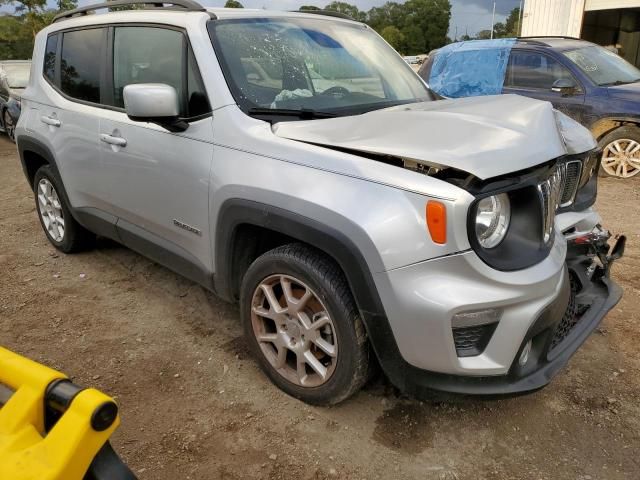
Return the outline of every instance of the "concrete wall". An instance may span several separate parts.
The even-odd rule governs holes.
[[[583,14],[585,6],[585,0],[525,0],[523,12],[522,36],[564,36],[579,37],[581,32]],[[616,0],[604,0],[607,4]]]

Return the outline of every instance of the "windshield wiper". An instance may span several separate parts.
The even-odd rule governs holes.
[[[286,109],[257,107],[253,107],[248,110],[248,114],[252,116],[272,115],[277,116],[293,116],[304,120],[315,119],[332,118],[339,115],[328,112],[317,111],[310,109]]]
[[[618,80],[617,81],[603,84],[600,86],[617,86],[635,83],[640,81],[640,78],[635,79],[630,81],[626,81]]]

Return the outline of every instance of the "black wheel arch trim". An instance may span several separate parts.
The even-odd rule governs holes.
[[[237,228],[244,224],[260,227],[281,233],[317,248],[333,258],[344,272],[360,313],[373,349],[384,372],[395,385],[401,389],[404,385],[404,369],[408,365],[401,355],[376,287],[372,273],[361,251],[347,235],[332,227],[295,212],[254,201],[239,199],[229,199],[221,205],[216,228],[215,270],[214,281],[216,294],[229,301],[235,301],[232,282],[233,259],[232,254]]]
[[[49,148],[42,142],[32,137],[23,135],[15,137],[18,148],[19,155],[23,171],[32,189],[33,187],[25,157],[25,152],[31,152],[36,154],[43,158],[54,170],[57,176],[61,179],[60,172],[55,157]]]

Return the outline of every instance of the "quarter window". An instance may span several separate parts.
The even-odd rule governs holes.
[[[100,82],[101,52],[104,35],[104,30],[100,28],[65,32],[63,36],[60,73],[60,88],[66,94],[74,98],[94,103],[100,103]]]
[[[193,55],[189,51],[185,36],[180,31],[154,27],[115,27],[113,54],[113,92],[114,106],[124,108],[123,90],[126,85],[141,83],[161,83],[174,87],[180,100],[180,117],[191,117],[210,112],[209,106]]]
[[[505,87],[525,88],[536,89],[550,89],[556,80],[563,79],[574,80],[571,74],[560,62],[549,56],[537,52],[529,51],[517,51],[513,50],[510,57],[505,84]]]
[[[58,36],[59,35],[55,34],[48,37],[46,45],[44,60],[43,71],[44,75],[51,83],[55,84],[55,67],[57,51]]]

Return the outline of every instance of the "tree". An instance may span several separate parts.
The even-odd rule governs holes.
[[[366,18],[366,13],[360,10],[354,5],[345,2],[339,1],[334,1],[324,7],[324,10],[333,11],[344,14],[356,20],[365,22]]]
[[[313,5],[304,5],[299,8],[299,11],[317,11],[322,10],[318,7]]]
[[[244,6],[237,0],[227,0],[224,6],[226,8],[244,8]]]
[[[405,38],[404,34],[396,27],[392,25],[389,25],[382,30],[380,34],[393,48],[399,51],[403,50],[404,46]]]
[[[35,35],[43,28],[50,24],[57,13],[63,10],[74,9],[77,5],[77,0],[60,0],[56,2],[58,10],[46,10],[47,0],[0,0],[0,5],[10,5],[15,7],[15,15],[0,15],[0,58],[15,59],[26,59],[31,57]]]

